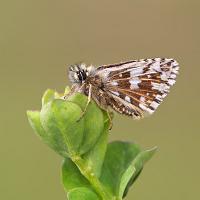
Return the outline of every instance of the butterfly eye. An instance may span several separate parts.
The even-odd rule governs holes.
[[[76,74],[77,79],[81,81],[81,75],[79,71],[77,71]]]

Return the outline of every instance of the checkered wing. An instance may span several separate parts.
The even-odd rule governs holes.
[[[110,95],[110,102],[108,102],[111,107],[118,112],[127,115],[132,116],[135,118],[141,118],[147,114],[152,114],[157,108],[169,92],[170,87],[175,83],[176,76],[177,76],[179,67],[177,62],[173,59],[161,58],[157,58],[153,59],[148,59],[136,60],[117,64],[102,66],[97,69],[97,72],[104,82],[106,92]]]

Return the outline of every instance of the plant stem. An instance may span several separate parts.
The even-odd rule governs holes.
[[[63,131],[61,131],[63,138],[65,143],[68,148],[69,156],[71,159],[76,165],[79,169],[82,174],[90,183],[97,193],[101,196],[102,200],[122,200],[117,197],[111,195],[105,188],[101,183],[98,178],[97,178],[93,172],[91,167],[87,165],[81,157],[80,155],[77,155],[77,153],[75,153],[68,139],[63,133]]]
[[[76,164],[82,174],[84,175],[94,188],[96,192],[100,195],[103,200],[119,200],[112,196],[104,187],[99,180],[94,174],[89,166],[86,165],[84,161],[80,156],[76,155],[71,155],[71,157],[72,161]]]
[[[112,197],[112,195],[107,191],[105,189],[102,184],[101,184],[99,180],[94,174],[89,166],[87,166],[82,158],[74,152],[69,141],[65,136],[62,131],[61,131],[64,141],[67,147],[68,147],[69,155],[71,159],[76,165],[79,169],[82,174],[84,175],[94,188],[97,193],[101,196],[103,200],[119,200],[117,199]]]

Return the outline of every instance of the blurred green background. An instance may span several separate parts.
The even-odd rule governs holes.
[[[200,147],[199,115],[200,91],[199,83],[200,71],[199,60],[200,54],[200,1],[196,0],[129,0],[119,1],[75,0],[71,1],[63,0],[58,1],[52,0],[20,0],[16,1],[0,1],[0,83],[1,91],[0,140],[0,200],[33,200],[37,199],[60,200],[66,199],[60,178],[61,158],[38,139],[29,125],[26,116],[26,109],[39,109],[42,94],[48,87],[62,92],[68,83],[66,65],[82,61],[96,65],[105,64],[140,58],[163,57],[172,57],[178,60],[180,64],[180,74],[175,85],[166,99],[153,116],[139,121],[134,121],[124,116],[115,115],[114,126],[110,135],[110,140],[118,139],[138,142],[144,149],[157,145],[159,149],[155,156],[147,165],[141,176],[129,193],[126,199],[151,200],[165,200],[174,199],[179,200],[200,199],[199,183],[200,177],[200,161],[199,157]]]

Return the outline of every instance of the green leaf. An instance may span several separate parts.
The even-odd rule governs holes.
[[[157,148],[158,147],[154,147],[154,148],[140,152],[133,161],[131,165],[136,169],[136,173],[134,173],[135,177],[137,174],[143,167],[146,162],[151,159],[155,152],[156,152]]]
[[[119,193],[120,199],[122,196],[122,198],[126,197],[127,194],[130,188],[137,179],[141,173],[142,172],[142,168],[136,175],[136,177],[134,173],[133,175],[130,179],[130,176],[127,176],[127,178],[124,178],[125,181],[123,186],[123,180],[121,181]]]
[[[47,90],[46,90],[42,98],[42,106],[43,106],[47,103],[55,99],[55,91],[50,89],[49,89]]]
[[[157,146],[153,147],[153,148],[143,151],[139,154],[137,159],[139,160],[140,158],[140,161],[144,164],[151,159],[154,154],[155,154],[157,150]]]
[[[44,129],[47,133],[49,137],[49,143],[53,144],[55,150],[62,155],[67,156],[69,151],[69,153],[78,153],[78,150],[82,142],[84,126],[84,119],[79,120],[82,112],[80,108],[77,104],[63,100],[59,99],[56,99],[48,103],[43,106],[40,114],[41,122],[42,125]]]
[[[68,199],[71,200],[88,199],[95,200],[99,200],[99,199],[98,195],[94,192],[93,191],[92,187],[87,179],[82,175],[77,167],[69,158],[65,158],[65,159],[62,166],[62,178],[64,186],[66,192],[68,192]]]
[[[31,126],[34,130],[35,132],[43,141],[45,143],[50,147],[60,154],[60,155],[66,157],[68,155],[65,150],[64,152],[63,150],[65,148],[65,144],[61,141],[57,141],[58,139],[56,136],[54,141],[54,136],[52,139],[52,135],[48,134],[44,129],[41,123],[40,116],[40,112],[38,111],[27,111],[27,114],[29,122]],[[61,149],[62,147],[63,149]]]
[[[121,198],[126,195],[123,193],[126,193],[127,195],[128,190],[126,189],[129,189],[130,185],[129,187],[129,182],[133,176],[134,174],[135,172],[136,174],[136,168],[135,170],[134,166],[130,165],[125,171],[122,175],[121,177],[121,181],[119,187],[119,191],[118,196]],[[131,186],[133,184],[132,182]]]
[[[101,176],[100,178],[101,182],[105,185],[112,194],[118,196],[119,194],[119,189],[121,181],[122,176],[136,156],[140,153],[140,149],[138,145],[125,142],[120,142],[116,141],[109,144],[108,147],[106,154]]]
[[[129,188],[135,181],[141,172],[143,168],[145,163],[153,156],[156,151],[157,147],[151,148],[153,149],[143,151],[138,154],[130,165],[124,173],[123,173],[119,189],[119,197],[125,197],[129,189]]]
[[[68,191],[78,187],[90,187],[90,184],[86,178],[82,175],[77,167],[69,158],[65,158],[63,163],[62,166],[62,179],[64,186],[65,190]]]
[[[31,126],[34,130],[37,135],[45,140],[45,141],[48,140],[47,137],[47,135],[41,124],[40,119],[40,112],[38,111],[27,111],[27,114],[29,122]]]
[[[83,118],[85,119],[84,122],[84,136],[83,141],[81,145],[80,152],[82,154],[86,152],[94,146],[94,145],[97,141],[103,131],[104,127],[104,118],[102,110],[98,107],[94,101],[91,101],[88,106]],[[70,96],[67,100],[75,103],[81,107],[83,112],[85,109],[85,107],[87,103],[88,97],[82,94],[78,93],[77,94]]]
[[[150,150],[145,151],[141,151],[139,146],[135,144],[133,144],[126,142],[113,142],[108,145],[108,146],[103,167],[102,172],[100,179],[101,181],[111,193],[121,199],[127,192],[129,188],[133,183],[136,179],[143,168],[144,164],[151,158],[155,151],[155,148]]]
[[[100,199],[97,195],[96,193],[95,193],[91,190],[87,188],[81,187],[82,188],[77,188],[70,191],[69,192],[67,196],[68,198],[68,200],[100,200]]]

